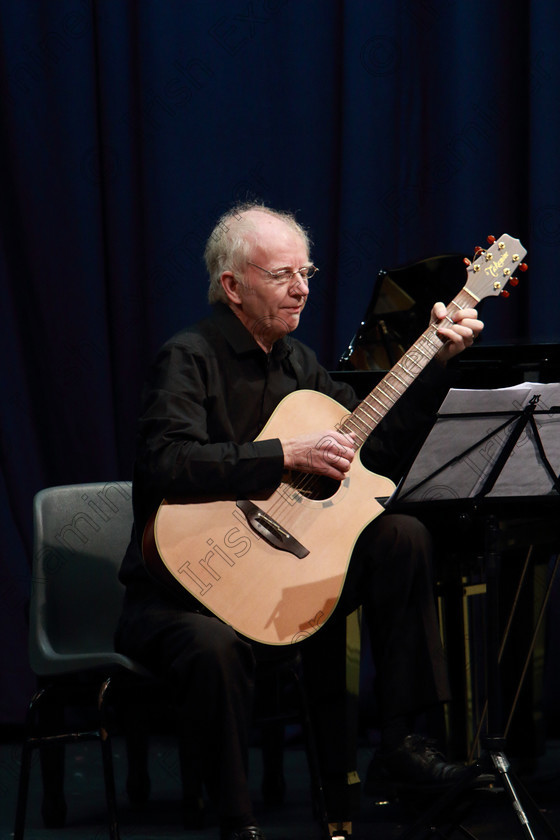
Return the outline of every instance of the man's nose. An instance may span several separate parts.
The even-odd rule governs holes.
[[[300,295],[309,295],[309,286],[308,282],[299,272],[295,272],[295,273],[292,279],[292,283],[290,287],[290,293],[296,293]]]

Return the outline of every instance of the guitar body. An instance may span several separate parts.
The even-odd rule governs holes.
[[[356,456],[345,480],[329,488],[333,493],[324,498],[309,498],[289,483],[284,483],[267,498],[252,501],[309,553],[302,557],[273,545],[253,528],[235,501],[163,501],[144,537],[144,554],[148,566],[157,574],[157,565],[160,561],[171,576],[213,613],[245,636],[262,643],[281,645],[295,643],[316,632],[331,614],[338,602],[355,542],[365,526],[384,510],[378,499],[390,497],[395,487],[392,481],[367,471]],[[316,392],[301,390],[288,395],[278,406],[257,439],[292,437],[322,429],[338,427],[348,414],[345,408],[330,398]],[[298,474],[299,485],[303,474]]]

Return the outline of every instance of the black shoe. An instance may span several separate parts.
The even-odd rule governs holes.
[[[254,825],[246,826],[233,831],[227,838],[227,840],[265,840],[265,837],[260,828]]]
[[[421,789],[438,791],[471,778],[475,780],[478,774],[475,765],[468,767],[462,764],[448,762],[443,755],[436,750],[433,742],[421,736],[412,734],[407,736],[395,750],[379,750],[369,766],[363,792],[369,795],[375,795],[380,786],[392,786],[394,790],[411,789]]]

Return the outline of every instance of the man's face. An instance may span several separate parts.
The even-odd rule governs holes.
[[[235,311],[260,345],[268,351],[276,340],[297,328],[309,291],[308,283],[297,273],[289,282],[277,283],[264,269],[275,274],[283,270],[293,271],[311,264],[305,243],[300,235],[279,218],[252,210],[253,220],[257,228],[254,238],[254,243],[249,250],[248,262],[256,265],[247,264],[237,287],[239,303]]]

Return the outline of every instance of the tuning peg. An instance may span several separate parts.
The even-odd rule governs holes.
[[[474,250],[475,255],[478,256],[482,253],[484,249],[480,246],[476,246]]]
[[[528,269],[528,265],[525,263],[521,263],[519,266],[519,270],[523,272],[527,271]]]
[[[491,235],[487,236],[487,241],[489,244],[493,244],[496,240],[495,236]]]
[[[470,266],[471,265],[471,261],[469,258],[465,257],[464,259],[463,257],[463,261],[466,266]]]
[[[501,296],[505,298],[508,298],[510,295],[509,291],[504,289],[500,293]]]
[[[515,277],[512,277],[509,282],[509,285],[513,287],[517,287],[519,283],[519,278]]]

